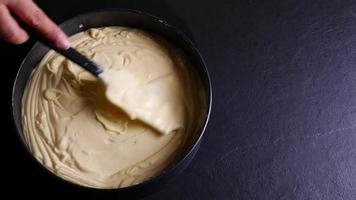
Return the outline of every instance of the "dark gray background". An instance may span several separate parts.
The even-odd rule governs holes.
[[[213,107],[210,122],[197,155],[189,167],[181,176],[158,192],[146,199],[326,199],[356,199],[356,1],[342,0],[272,0],[268,1],[246,0],[214,1],[198,0],[182,1],[139,1],[99,0],[95,1],[71,0],[39,0],[39,4],[57,23],[83,12],[99,8],[116,7],[134,8],[146,11],[164,18],[181,29],[194,39],[206,61],[213,83]],[[82,198],[88,194],[73,192],[70,188],[36,173],[36,166],[31,165],[31,160],[26,154],[12,128],[9,102],[11,89],[16,69],[33,42],[17,47],[1,44],[3,83],[5,94],[6,115],[2,138],[3,158],[1,165],[5,168],[5,190],[16,196],[25,194],[30,197],[41,197],[43,192],[51,192],[55,196],[77,195]],[[105,197],[105,193],[97,196]]]

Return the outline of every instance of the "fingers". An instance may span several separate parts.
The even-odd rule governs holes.
[[[18,17],[31,26],[37,29],[45,35],[48,38],[52,40],[56,45],[58,47],[64,49],[68,49],[70,46],[68,38],[64,32],[51,20],[48,17],[32,0],[11,0],[8,5],[11,11],[15,13]]]
[[[11,43],[16,44],[21,44],[25,42],[28,38],[28,36],[26,32],[21,28],[11,15],[9,11],[5,5],[1,4],[0,5],[0,34],[3,39]]]

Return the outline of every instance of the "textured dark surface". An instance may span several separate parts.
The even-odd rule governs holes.
[[[146,199],[328,199],[356,199],[356,1],[338,0],[285,0],[257,1],[253,0],[209,1],[120,1],[97,0],[83,5],[82,0],[60,1],[54,0],[48,1],[42,0],[38,3],[55,21],[60,22],[79,13],[94,9],[110,7],[126,7],[144,10],[164,18],[176,25],[193,38],[205,59],[213,81],[213,107],[211,119],[199,151],[188,169],[178,178],[160,191],[147,197]],[[71,188],[56,183],[35,173],[36,169],[32,166],[14,131],[2,131],[2,141],[9,145],[1,145],[4,158],[8,164],[2,163],[7,175],[3,182],[7,184],[8,190],[20,188],[30,197],[41,197],[41,192],[48,191],[64,196],[70,193]],[[1,44],[3,71],[3,90],[7,92],[5,97],[6,113],[5,127],[12,128],[9,107],[10,92],[15,72],[23,57],[29,49],[30,44],[17,47]]]

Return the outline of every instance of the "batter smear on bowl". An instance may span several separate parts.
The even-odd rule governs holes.
[[[141,30],[125,27],[106,27],[78,33],[70,38],[73,47],[104,67],[104,72],[100,75],[102,82],[80,67],[53,51],[49,51],[32,73],[22,99],[22,122],[25,138],[30,150],[39,161],[48,169],[57,175],[72,182],[85,186],[99,188],[118,188],[140,183],[157,175],[175,161],[182,150],[190,134],[197,132],[197,126],[193,123],[203,117],[204,93],[201,84],[189,68],[191,67],[183,53],[161,38]]]

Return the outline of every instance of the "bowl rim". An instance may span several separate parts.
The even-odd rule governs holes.
[[[19,77],[26,62],[30,57],[30,53],[38,48],[41,44],[37,41],[30,49],[22,60],[15,76],[12,88],[11,97],[11,112],[14,124],[18,137],[22,144],[21,146],[25,148],[28,155],[42,170],[61,181],[78,188],[95,191],[127,191],[136,189],[145,185],[148,185],[159,180],[164,178],[168,174],[178,169],[186,160],[192,156],[194,157],[195,150],[199,147],[201,140],[207,128],[211,113],[212,103],[212,85],[210,75],[207,68],[206,63],[200,52],[190,38],[187,37],[183,32],[160,17],[141,10],[122,8],[108,8],[104,9],[98,9],[87,12],[84,12],[78,15],[72,16],[58,25],[62,27],[76,19],[78,19],[87,16],[94,16],[95,14],[109,12],[117,12],[130,13],[140,15],[145,15],[153,20],[166,26],[177,34],[182,39],[186,42],[190,49],[192,49],[199,59],[202,64],[201,67],[206,80],[202,80],[204,85],[207,85],[206,98],[206,110],[205,117],[203,121],[204,125],[199,130],[199,136],[194,140],[194,144],[187,148],[186,153],[179,158],[172,165],[165,168],[158,174],[140,183],[120,188],[99,188],[81,185],[63,178],[53,172],[46,167],[38,160],[35,157],[29,148],[27,143],[21,135],[22,133],[23,135],[22,126],[21,120],[19,125],[15,122],[17,121],[14,110],[15,105],[14,100]],[[19,111],[21,112],[21,103]],[[186,164],[190,164],[190,160],[189,162]]]

